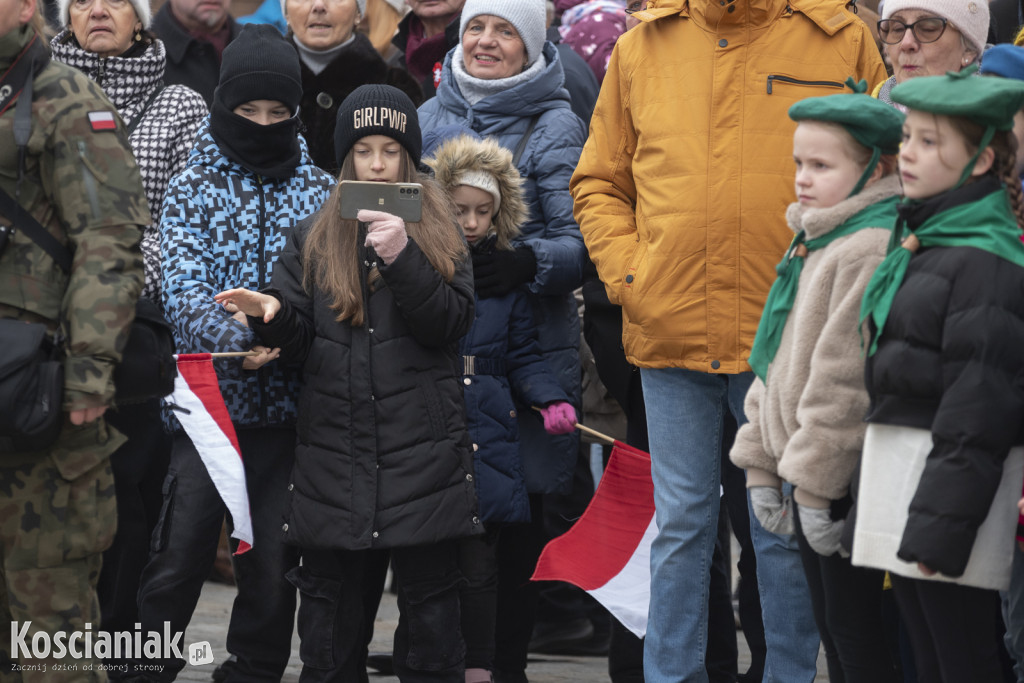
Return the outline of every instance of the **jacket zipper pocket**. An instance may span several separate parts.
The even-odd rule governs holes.
[[[802,80],[786,76],[778,75],[767,75],[767,94],[772,94],[773,90],[773,82],[787,83],[796,85],[809,86],[820,86],[831,87],[841,89],[845,87],[844,83],[833,81],[817,80],[819,81]]]

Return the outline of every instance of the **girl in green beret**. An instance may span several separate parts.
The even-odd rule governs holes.
[[[888,255],[869,283],[862,306],[867,358],[866,383],[871,400],[861,468],[853,549],[853,564],[889,570],[901,615],[912,641],[919,681],[953,682],[1002,680],[997,629],[998,591],[1008,587],[1024,461],[1024,251],[1019,223],[1024,217],[1012,130],[1014,116],[1024,104],[1024,82],[971,77],[971,71],[914,79],[892,89],[892,98],[908,108],[899,160],[904,196]]]
[[[746,398],[745,411],[750,421],[739,430],[731,455],[733,462],[746,469],[752,511],[765,530],[778,534],[795,533],[832,681],[887,683],[900,680],[883,637],[882,604],[883,572],[851,566],[848,554],[840,550],[839,539],[850,504],[850,484],[860,455],[865,429],[862,418],[868,404],[857,328],[861,297],[868,281],[885,256],[900,192],[896,169],[903,114],[866,94],[842,94],[806,99],[790,107],[789,116],[799,123],[794,134],[795,188],[798,201],[788,207],[787,220],[796,237],[777,269],[778,277],[769,294],[749,361],[757,376]],[[795,487],[796,513],[783,496],[783,480]]]

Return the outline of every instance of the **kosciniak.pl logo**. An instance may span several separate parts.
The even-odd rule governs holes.
[[[181,646],[182,632],[172,633],[169,622],[164,623],[162,632],[153,631],[143,632],[140,624],[136,622],[134,631],[92,631],[92,623],[86,623],[84,631],[59,631],[52,633],[31,630],[31,622],[11,622],[10,651],[13,657],[23,662],[30,659],[107,659],[111,658],[144,659],[183,658]],[[214,661],[210,643],[204,641],[189,646],[189,662],[198,665]]]

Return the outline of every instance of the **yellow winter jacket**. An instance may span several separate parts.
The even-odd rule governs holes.
[[[792,134],[795,126],[786,113],[791,104],[806,97],[842,93],[846,77],[865,78],[872,87],[887,75],[868,27],[837,0],[651,0],[646,11],[633,15],[644,22],[618,39],[591,123],[589,137],[571,182],[575,216],[611,300],[623,306],[623,342],[628,361],[644,368],[678,367],[717,373],[744,373],[767,293],[775,277],[775,268],[792,237],[785,220],[786,206],[795,200]]]

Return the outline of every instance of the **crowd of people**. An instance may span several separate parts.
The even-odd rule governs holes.
[[[836,0],[406,0],[267,0],[254,16],[234,20],[228,0],[168,0],[154,16],[146,0],[0,0],[0,348],[17,361],[0,360],[0,679],[14,681],[173,682],[186,661],[165,650],[85,651],[72,669],[44,642],[72,632],[183,634],[232,520],[178,405],[158,394],[122,401],[115,375],[137,312],[160,310],[178,353],[230,353],[213,361],[251,501],[252,548],[231,558],[237,589],[216,682],[281,681],[297,624],[303,682],[367,682],[371,633],[390,569],[400,615],[387,665],[403,682],[526,683],[529,651],[558,640],[543,623],[548,614],[586,627],[578,645],[606,655],[612,683],[813,682],[821,648],[832,683],[1024,683],[1024,2],[977,0],[882,0],[866,8]],[[590,416],[588,365],[623,412],[621,439],[650,453],[656,516],[646,637],[636,638],[578,591],[529,581],[543,547],[593,494],[589,452],[576,427]],[[408,184],[420,199],[417,215],[362,204],[348,214],[347,197],[365,182]],[[739,540],[739,614],[751,654],[750,669],[737,671],[728,530]]]

